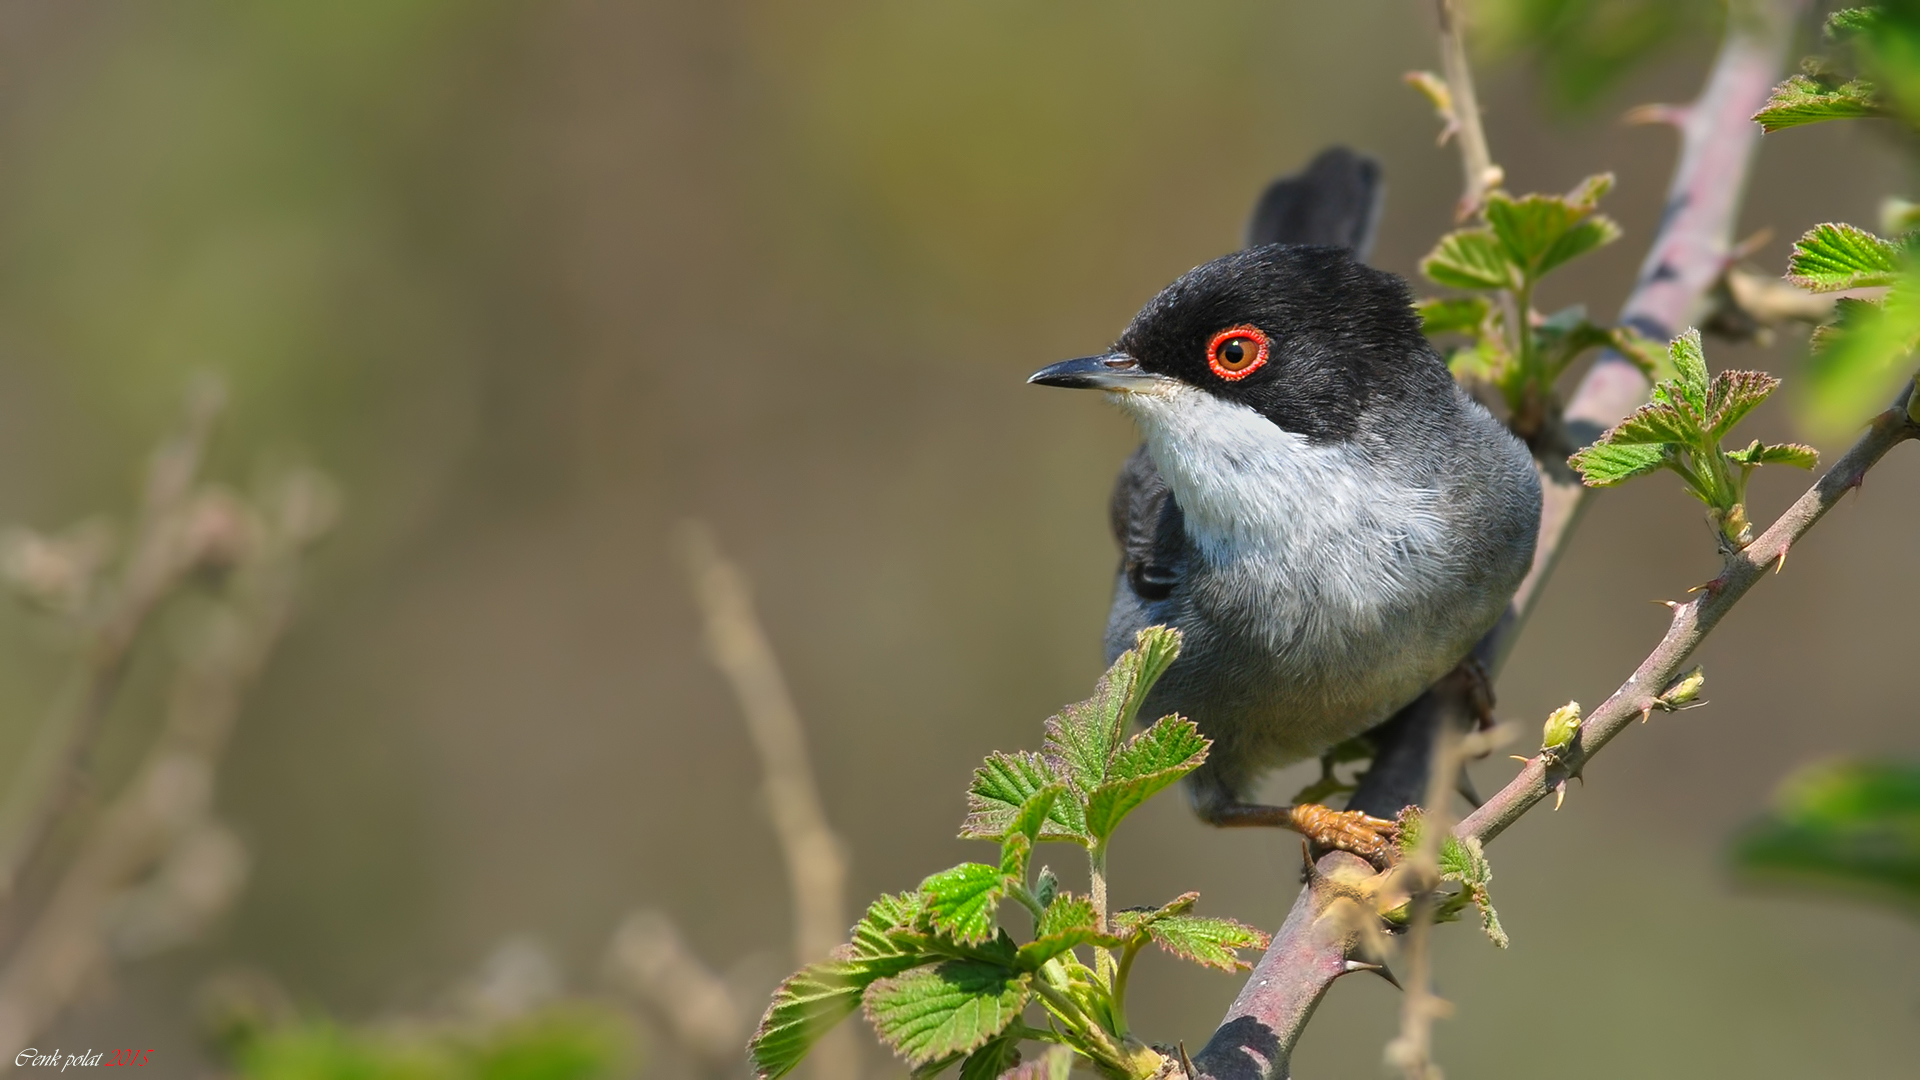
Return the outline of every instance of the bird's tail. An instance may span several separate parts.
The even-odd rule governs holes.
[[[1357,259],[1366,259],[1385,198],[1381,167],[1374,159],[1336,145],[1323,151],[1301,172],[1275,180],[1260,197],[1247,227],[1247,247],[1277,243],[1343,246],[1353,251]]]

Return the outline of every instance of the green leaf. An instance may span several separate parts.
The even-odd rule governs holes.
[[[1699,330],[1690,328],[1669,343],[1668,353],[1677,374],[1673,383],[1681,393],[1676,403],[1683,400],[1697,411],[1703,413],[1709,384],[1709,374],[1704,359]]]
[[[1020,807],[1013,824],[1013,831],[1024,835],[1031,841],[1038,841],[1041,837],[1055,801],[1067,791],[1065,782],[1054,782],[1032,793]]]
[[[1489,317],[1492,308],[1484,297],[1473,296],[1458,298],[1432,298],[1419,301],[1415,307],[1422,319],[1422,331],[1430,336],[1444,333],[1479,334]]]
[[[1056,1045],[1046,1048],[1040,1055],[1025,1062],[1003,1076],[1000,1080],[1069,1080],[1074,1058],[1073,1052],[1065,1046]]]
[[[932,927],[962,943],[981,943],[992,938],[996,929],[995,916],[999,900],[1005,895],[1007,880],[1000,867],[974,863],[966,863],[927,878],[919,887],[923,908]]]
[[[1743,449],[1725,452],[1726,459],[1743,466],[1754,466],[1764,464],[1784,464],[1810,470],[1818,464],[1818,452],[1814,448],[1801,444],[1764,444],[1757,439]]]
[[[922,956],[899,950],[872,926],[878,924],[872,907],[856,931],[854,946],[843,949],[836,959],[807,966],[781,983],[749,1044],[749,1058],[758,1078],[773,1080],[791,1073],[821,1036],[856,1009],[869,985],[924,963]],[[884,955],[859,955],[867,945],[884,951]],[[883,897],[876,907],[899,898]]]
[[[1635,477],[1655,471],[1669,462],[1669,453],[1663,446],[1633,445],[1618,445],[1598,441],[1569,457],[1569,464],[1581,474],[1584,483],[1591,487],[1611,487]]]
[[[1604,443],[1615,446],[1659,446],[1671,443],[1689,447],[1701,437],[1699,422],[1684,408],[1667,401],[1655,401],[1642,406],[1600,437]]]
[[[1881,15],[1877,7],[1856,7],[1838,10],[1830,14],[1824,24],[1824,35],[1830,39],[1837,40],[1877,28]]]
[[[1518,285],[1517,270],[1510,262],[1502,246],[1491,230],[1476,228],[1452,232],[1443,236],[1438,245],[1421,261],[1420,268],[1424,275],[1438,284],[1462,289],[1504,289]]]
[[[1805,883],[1891,904],[1920,915],[1920,763],[1885,761],[1853,761],[1822,764],[1804,770],[1785,781],[1769,814],[1746,829],[1733,846],[1734,865],[1753,878]]]
[[[969,812],[959,836],[966,839],[1002,840],[1011,832],[1025,829],[1022,813],[1041,791],[1061,783],[1043,757],[1035,752],[1008,754],[995,752],[976,770],[969,791]],[[1078,797],[1056,797],[1049,805],[1038,840],[1068,840],[1091,845],[1091,838],[1086,835],[1083,806]]]
[[[1070,706],[1046,722],[1043,755],[1055,775],[1065,778],[1080,794],[1088,793],[1106,781],[1109,765],[1147,693],[1179,653],[1179,632],[1158,625],[1138,632],[1135,647],[1120,655],[1097,684],[1092,698]]]
[[[1207,966],[1230,972],[1250,968],[1252,964],[1239,956],[1239,949],[1265,949],[1269,942],[1268,934],[1231,919],[1172,914],[1154,920],[1145,928],[1155,943],[1174,955]]]
[[[1125,816],[1144,801],[1199,767],[1206,759],[1210,743],[1188,719],[1169,715],[1135,736],[1114,755],[1107,771],[1108,780],[1088,793],[1086,805],[1087,830],[1098,840],[1110,836]]]
[[[1597,326],[1586,318],[1584,307],[1577,305],[1558,312],[1535,327],[1534,334],[1544,373],[1543,378],[1548,381],[1555,379],[1583,353],[1592,348],[1613,346],[1620,335],[1619,331]]]
[[[1567,196],[1528,194],[1517,199],[1500,192],[1490,193],[1484,212],[1511,264],[1521,269],[1526,280],[1535,281],[1559,265],[1619,238],[1620,230],[1610,219],[1592,214],[1598,199],[1610,189],[1613,180],[1610,174],[1591,177]]]
[[[1751,118],[1768,134],[1784,129],[1832,120],[1865,118],[1886,115],[1875,98],[1874,89],[1869,83],[1857,80],[1838,85],[1827,84],[1806,75],[1795,74],[1774,88],[1766,105]]]
[[[865,995],[865,1010],[878,1035],[911,1064],[918,1065],[953,1054],[971,1052],[986,1043],[1016,1019],[1029,998],[1028,976],[994,965],[965,961],[951,961],[919,967],[869,985]]]
[[[839,958],[853,960],[882,960],[917,955],[910,950],[903,949],[890,935],[894,930],[912,925],[920,915],[920,898],[915,894],[883,895],[871,903],[860,921],[853,928],[850,943],[842,948]]]
[[[1838,434],[1857,427],[1862,420],[1883,408],[1911,372],[1905,362],[1920,345],[1920,279],[1911,271],[1897,282],[1880,304],[1844,298],[1838,303],[1836,322],[1816,330],[1812,341],[1813,355],[1807,370],[1808,393],[1804,399],[1805,419],[1816,431]]]
[[[960,1080],[995,1080],[1020,1063],[1020,1038],[1011,1034],[1002,1034],[989,1041],[966,1057],[959,1074]]]
[[[1002,843],[1000,873],[1009,883],[1024,883],[1033,843],[1027,834],[1022,832],[1013,832]]]
[[[1743,418],[1778,388],[1780,380],[1770,374],[1752,371],[1726,371],[1715,375],[1709,388],[1706,406],[1706,438],[1715,444]]]
[[[1158,908],[1139,907],[1124,909],[1113,913],[1109,919],[1109,926],[1114,936],[1123,940],[1130,940],[1146,930],[1154,923],[1162,919],[1190,911],[1199,898],[1199,892],[1187,892]]]
[[[1035,940],[1019,949],[1018,966],[1025,970],[1034,970],[1050,959],[1080,945],[1093,942],[1099,937],[1096,914],[1089,899],[1062,892],[1047,906],[1036,928]]]
[[[1827,292],[1891,285],[1899,275],[1902,259],[1899,245],[1852,225],[1841,223],[1823,223],[1808,231],[1795,244],[1789,259],[1787,281],[1814,292]]]

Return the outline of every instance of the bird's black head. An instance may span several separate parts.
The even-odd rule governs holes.
[[[1283,429],[1320,441],[1351,438],[1369,409],[1450,394],[1452,384],[1443,362],[1424,338],[1408,287],[1398,276],[1359,264],[1345,248],[1275,244],[1244,250],[1199,266],[1170,284],[1137,315],[1109,354],[1056,364],[1035,374],[1030,381],[1043,384],[1122,390],[1148,389],[1155,379],[1172,379],[1255,410]]]

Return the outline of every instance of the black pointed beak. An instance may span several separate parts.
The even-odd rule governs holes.
[[[1053,364],[1034,373],[1027,381],[1031,384],[1069,388],[1089,388],[1113,391],[1139,391],[1166,380],[1164,376],[1145,371],[1132,356],[1120,351],[1101,355],[1072,359]]]

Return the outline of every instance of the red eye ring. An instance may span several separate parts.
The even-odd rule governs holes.
[[[1220,378],[1232,381],[1244,378],[1266,364],[1269,358],[1270,343],[1266,334],[1258,328],[1250,325],[1239,325],[1219,331],[1210,340],[1207,352],[1208,366]],[[1221,356],[1223,347],[1237,340],[1257,343],[1257,349],[1250,359],[1243,354],[1238,361]]]

